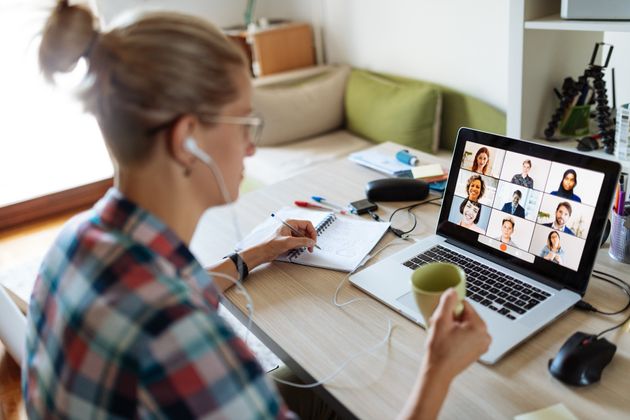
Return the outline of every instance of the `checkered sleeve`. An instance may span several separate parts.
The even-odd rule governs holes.
[[[225,323],[218,314],[204,311],[188,306],[179,306],[161,310],[146,326],[146,344],[141,346],[140,364],[139,405],[146,413],[139,413],[141,417],[170,418],[204,418],[209,417],[232,418],[293,418],[293,413],[289,412],[273,386],[247,346]]]

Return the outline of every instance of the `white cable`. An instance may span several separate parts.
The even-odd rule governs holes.
[[[241,241],[242,237],[236,213],[232,205],[232,201],[228,190],[221,172],[210,156],[200,149],[194,140],[187,142],[187,148],[192,153],[211,169],[221,192],[224,200],[229,207],[232,217],[235,233],[237,237],[237,243]],[[324,379],[312,384],[301,384],[285,381],[272,376],[273,379],[283,384],[300,388],[312,388],[323,384],[333,379],[343,371],[347,365],[355,359],[365,354],[370,353],[378,349],[387,343],[391,334],[392,329],[391,320],[388,320],[388,328],[385,337],[375,345],[359,352],[349,358],[338,367],[334,372]],[[247,302],[246,308],[248,312],[247,330],[245,340],[246,345],[250,333],[254,311],[253,300],[241,282],[228,274],[217,272],[208,271],[208,273],[232,282],[246,298]],[[333,298],[333,303],[338,307],[342,307],[354,302],[365,299],[363,298],[356,298],[342,304],[337,303],[337,295],[346,278],[347,278],[373,257],[377,255],[385,248],[397,242],[393,241],[378,249],[373,255],[368,254],[355,269],[344,278],[338,287]],[[242,273],[242,267],[237,267],[237,272]]]
[[[248,313],[247,330],[245,338],[245,344],[248,340],[254,314],[254,308],[253,301],[250,295],[245,288],[242,283],[233,277],[225,273],[208,271],[207,273],[230,281],[238,288],[240,293],[245,297],[247,301],[246,308]]]
[[[332,302],[336,307],[341,308],[355,302],[369,299],[361,297],[359,298],[354,298],[348,301],[343,303],[339,303],[337,299],[340,291],[345,282],[349,279],[350,276],[356,272],[361,268],[370,260],[375,257],[381,252],[388,247],[394,245],[398,245],[409,241],[406,239],[396,239],[383,246],[371,254],[369,254],[362,260],[360,264],[351,271],[348,275],[343,278],[337,287],[332,299]]]
[[[365,354],[374,352],[375,351],[386,344],[389,340],[393,328],[392,327],[391,320],[388,320],[388,327],[387,332],[383,339],[373,346],[363,350],[351,356],[347,359],[332,373],[323,379],[314,383],[308,384],[301,384],[287,381],[277,378],[272,375],[271,376],[275,381],[283,384],[299,388],[313,388],[324,384],[330,381],[340,374],[347,366],[351,362],[357,358]]]
[[[299,388],[310,388],[322,385],[330,381],[340,374],[347,366],[351,362],[364,354],[371,353],[378,349],[387,343],[391,335],[392,329],[392,324],[389,318],[387,332],[384,338],[372,347],[361,351],[353,355],[347,359],[332,373],[323,379],[314,383],[308,384],[300,384],[287,381],[272,376],[273,380],[283,384]],[[337,302],[337,297],[340,290],[345,281],[354,273],[366,264],[369,260],[377,255],[389,246],[401,244],[408,241],[402,239],[398,239],[390,242],[377,250],[372,254],[368,254],[348,275],[344,277],[338,286],[333,296],[332,303],[337,307],[341,308],[357,301],[368,300],[365,298],[355,298],[343,303]]]

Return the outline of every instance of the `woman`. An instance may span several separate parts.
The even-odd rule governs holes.
[[[487,175],[487,172],[490,167],[490,161],[489,159],[490,153],[487,147],[481,147],[476,153],[474,159],[472,167],[472,172],[476,172],[482,174]]]
[[[202,417],[251,418],[286,417],[292,415],[275,388],[248,348],[217,313],[219,295],[233,283],[220,277],[210,277],[187,249],[197,223],[204,210],[236,199],[243,174],[243,159],[255,152],[255,135],[262,122],[251,114],[251,88],[244,55],[213,26],[200,19],[172,13],[153,13],[105,33],[93,27],[96,20],[89,10],[61,1],[54,10],[45,27],[40,48],[40,66],[49,81],[56,73],[70,71],[81,57],[89,63],[81,97],[88,111],[97,119],[115,167],[114,186],[91,210],[69,221],[44,260],[30,301],[25,365],[23,372],[23,393],[29,417],[76,418],[108,417],[195,418]],[[455,292],[445,293],[435,316],[441,328],[430,330],[422,368],[403,414],[409,416],[436,417],[452,378],[486,351],[489,341],[483,322],[468,305],[461,320],[454,319]],[[235,278],[246,278],[248,271],[290,249],[315,245],[316,233],[309,222],[293,220],[288,222],[301,233],[298,237],[282,226],[271,239],[217,262],[207,269]]]
[[[463,216],[458,225],[466,228],[478,233],[484,233],[484,230],[478,227],[477,224],[480,219],[482,207],[478,202],[467,200],[469,199],[465,199],[460,205],[459,211]]]
[[[501,231],[501,235],[495,239],[499,241],[508,245],[516,247],[516,244],[513,242],[511,237],[514,231],[515,222],[510,216],[502,220]]]
[[[546,260],[558,264],[563,264],[563,260],[564,252],[560,244],[560,237],[558,231],[551,231],[548,236],[547,243],[543,248],[540,255],[542,257]]]
[[[473,175],[468,179],[466,187],[466,191],[468,195],[468,200],[475,202],[479,201],[483,196],[485,192],[485,183],[480,175]]]
[[[577,184],[577,176],[576,171],[572,169],[569,169],[564,172],[563,178],[561,182],[557,191],[551,192],[551,195],[557,196],[568,199],[578,202],[582,202],[581,201],[580,197],[573,192],[575,187]]]

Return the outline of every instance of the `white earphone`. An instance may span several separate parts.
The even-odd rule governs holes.
[[[201,160],[208,165],[215,165],[213,159],[204,151],[199,147],[196,141],[193,137],[188,137],[184,142],[184,148],[193,155]]]
[[[218,166],[209,154],[199,147],[196,141],[193,137],[187,137],[184,142],[184,148],[190,153],[204,163],[212,171],[216,181],[222,194],[223,198],[226,203],[231,203],[232,201],[230,194],[225,183],[224,178],[219,167]]]

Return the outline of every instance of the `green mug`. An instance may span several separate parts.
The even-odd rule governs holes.
[[[411,278],[411,286],[416,303],[425,321],[425,326],[429,326],[429,321],[439,302],[442,293],[450,288],[454,288],[458,296],[459,302],[455,309],[455,315],[459,316],[463,310],[463,303],[466,293],[466,274],[459,266],[449,263],[436,262],[423,265],[414,271]]]

